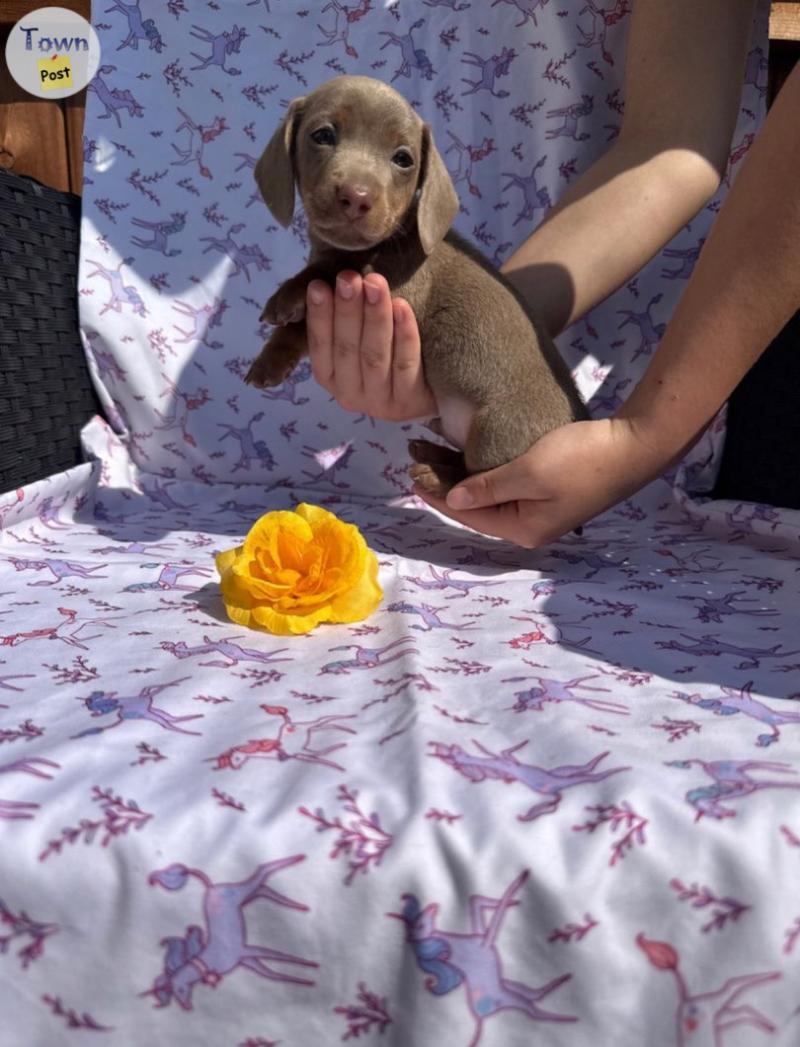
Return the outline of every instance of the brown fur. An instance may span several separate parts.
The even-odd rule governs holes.
[[[305,293],[311,279],[321,279],[333,286],[338,272],[347,269],[384,275],[394,296],[406,298],[415,312],[421,336],[425,376],[440,408],[439,432],[463,446],[463,453],[422,440],[411,441],[412,476],[430,490],[441,494],[468,474],[494,468],[522,454],[548,430],[588,416],[567,368],[547,334],[538,326],[528,307],[485,257],[450,228],[460,204],[429,129],[398,93],[381,82],[366,77],[342,76],[293,101],[255,168],[255,177],[267,205],[284,227],[292,221],[296,183],[307,214],[312,250],[307,268],[277,289],[262,314],[276,328],[245,379],[260,387],[280,384],[305,353]],[[470,422],[460,440],[454,437],[456,415],[463,421],[465,410]],[[396,162],[400,148],[412,162],[409,167]]]

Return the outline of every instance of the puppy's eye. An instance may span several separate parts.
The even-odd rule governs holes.
[[[318,145],[333,146],[337,143],[334,130],[329,127],[322,127],[315,131],[310,135],[311,139]]]
[[[405,149],[398,149],[392,157],[392,162],[398,166],[405,169],[412,167],[415,164],[413,158],[409,151]]]

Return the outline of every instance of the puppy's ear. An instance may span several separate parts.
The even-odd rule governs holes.
[[[419,185],[420,193],[417,209],[417,221],[419,238],[426,255],[442,240],[450,228],[459,210],[459,200],[444,162],[434,143],[428,124],[423,126],[422,150],[422,166]]]
[[[262,196],[270,211],[283,227],[289,227],[293,216],[295,192],[294,163],[294,145],[295,131],[302,113],[304,97],[294,99],[290,104],[285,116],[264,150],[254,169],[254,176]]]

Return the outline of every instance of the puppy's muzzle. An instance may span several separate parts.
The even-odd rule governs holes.
[[[350,221],[356,221],[366,217],[373,208],[374,200],[374,195],[367,187],[357,184],[343,184],[337,188],[336,196],[340,209],[340,213]]]

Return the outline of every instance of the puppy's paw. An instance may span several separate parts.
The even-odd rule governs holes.
[[[260,388],[267,388],[281,385],[294,369],[294,363],[280,356],[265,351],[253,362],[245,377],[245,383]]]
[[[261,315],[261,321],[279,327],[304,320],[306,313],[306,282],[297,282],[290,280],[281,286],[278,290],[268,301]]]
[[[441,472],[434,467],[426,464],[415,464],[409,468],[409,475],[415,485],[421,488],[428,493],[437,497],[444,498],[450,489],[454,486],[454,482],[448,477],[441,475]]]
[[[442,445],[423,439],[411,439],[406,442],[411,457],[415,462],[425,464],[453,464],[459,457],[460,453]]]
[[[409,454],[417,464],[410,467],[409,474],[412,480],[429,493],[443,498],[451,488],[466,478],[467,474],[463,452],[422,439],[413,439],[408,441]]]

